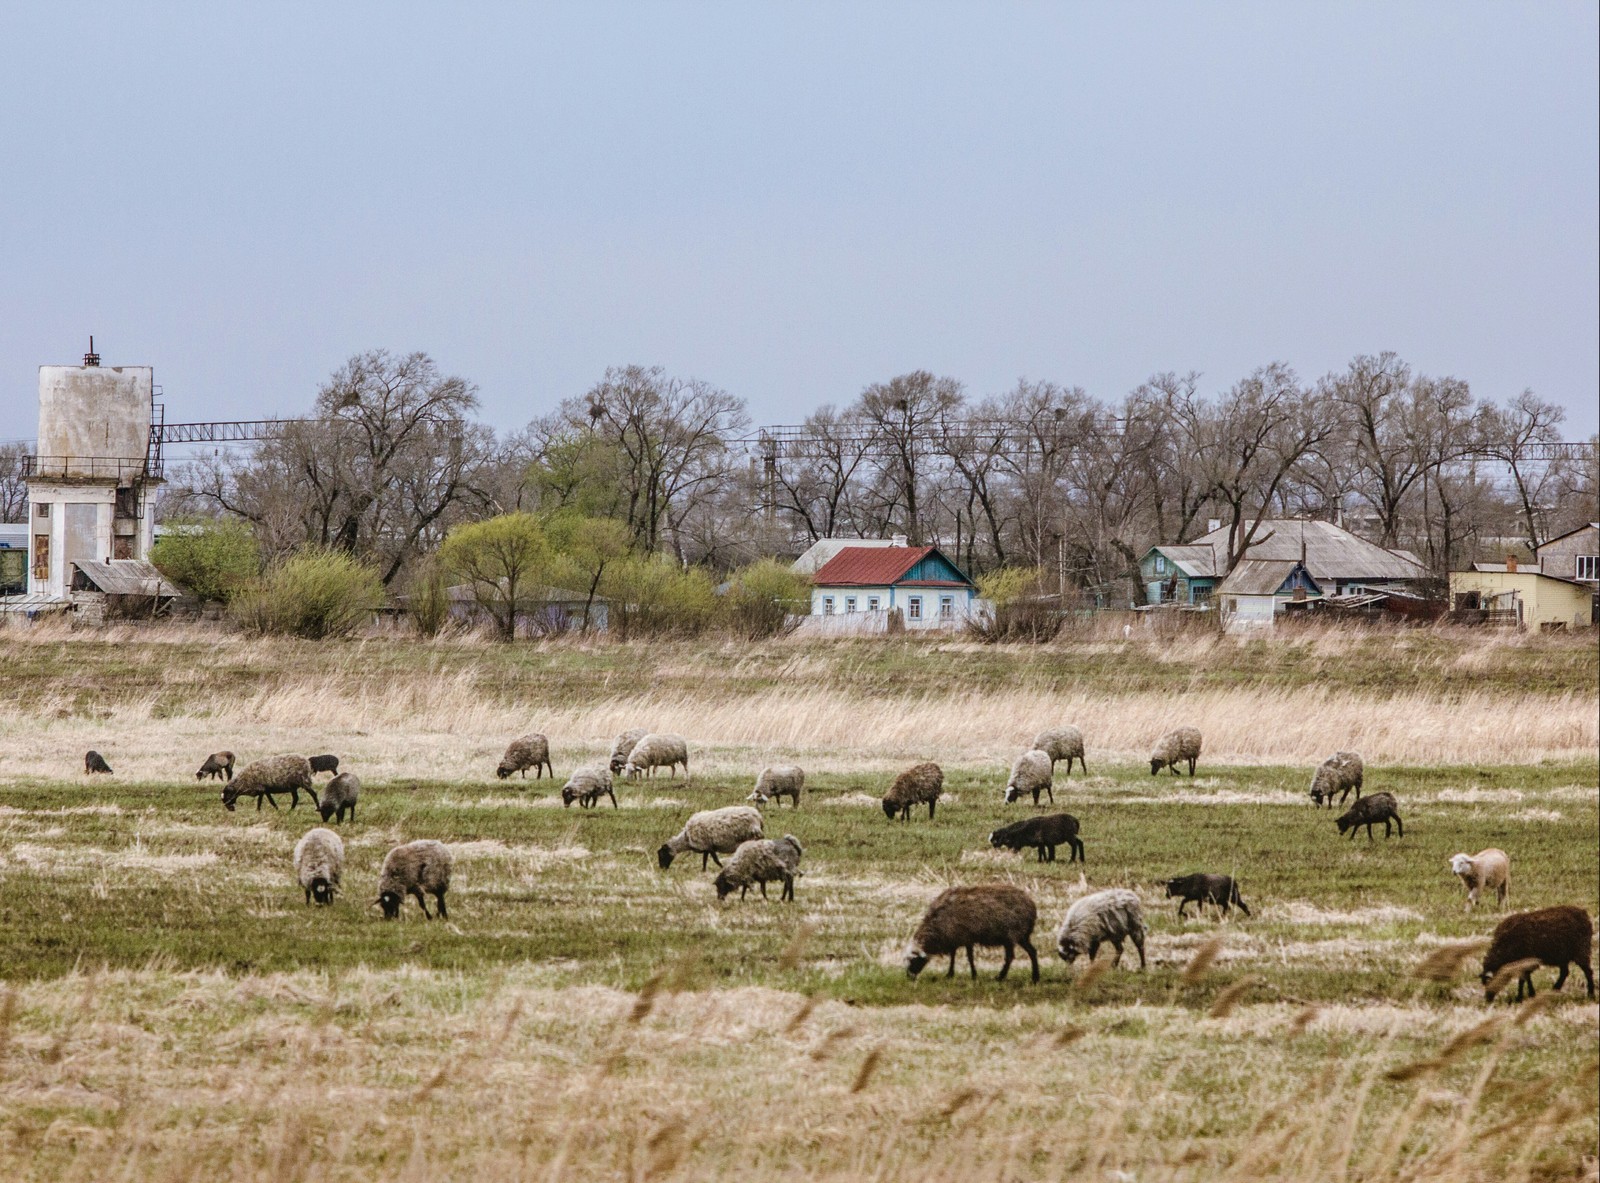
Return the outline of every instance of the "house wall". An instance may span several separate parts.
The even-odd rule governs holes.
[[[1583,627],[1591,623],[1592,593],[1585,587],[1567,583],[1530,572],[1473,572],[1450,572],[1450,586],[1452,605],[1463,592],[1476,591],[1485,598],[1515,591],[1521,604],[1523,627],[1537,629],[1546,625]]]
[[[1280,602],[1277,596],[1269,595],[1232,595],[1221,596],[1221,609],[1223,626],[1230,632],[1249,631],[1255,629],[1272,629]]]
[[[1568,579],[1580,578],[1577,560],[1581,557],[1600,557],[1600,528],[1590,526],[1540,547],[1537,551],[1540,569],[1546,574]],[[1585,564],[1590,568],[1596,564]]]
[[[813,587],[811,611],[812,616],[847,615],[853,611],[857,613],[900,609],[907,629],[932,629],[961,626],[969,619],[975,610],[976,593],[971,588],[925,588],[898,586],[863,587],[822,587]],[[951,618],[941,618],[940,601],[942,596],[951,596],[953,612]],[[920,599],[922,607],[920,618],[913,618],[912,599]],[[878,608],[873,608],[874,598]],[[849,603],[853,598],[854,609]]]

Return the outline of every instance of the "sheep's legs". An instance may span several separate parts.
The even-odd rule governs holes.
[[[1591,999],[1595,997],[1596,993],[1593,971],[1587,962],[1576,963],[1584,975],[1586,982],[1586,996]]]
[[[996,981],[1005,981],[1014,958],[1014,947],[1012,943],[1008,941],[1003,945],[1004,953],[1004,959],[1002,967],[997,977]]]
[[[438,916],[442,919],[448,919],[448,914],[445,901],[445,889],[440,889],[435,895]]]
[[[1552,990],[1558,991],[1562,990],[1569,975],[1569,964],[1564,961],[1559,970],[1558,976]]]
[[[974,946],[970,944],[966,946],[966,953],[972,980],[976,982],[977,976],[974,953]]]
[[[1134,934],[1132,938],[1138,952],[1140,961],[1140,970],[1143,971],[1146,967],[1144,940],[1142,934]]]
[[[1180,902],[1180,906],[1178,914],[1178,918],[1181,920],[1186,918],[1185,913],[1186,906],[1189,901],[1185,898]]]
[[[785,900],[789,901],[793,901],[794,897],[794,883],[792,874],[784,876],[784,888],[780,898],[780,902]]]
[[[424,895],[420,887],[412,887],[410,892],[416,899],[425,916],[425,919],[431,919],[432,917],[427,907]]]
[[[933,820],[935,812],[936,801],[930,800],[928,804],[929,806],[929,815],[930,821]],[[909,816],[909,806],[907,812],[907,816]]]
[[[1188,760],[1189,766],[1189,773],[1192,779],[1195,775],[1197,761],[1193,758]]]
[[[950,961],[947,973],[947,979],[953,979],[957,952],[956,950],[952,950],[950,954]]]
[[[1024,938],[1019,943],[1029,957],[1032,971],[1032,982],[1037,983],[1040,979],[1040,971],[1036,949],[1029,939]]]

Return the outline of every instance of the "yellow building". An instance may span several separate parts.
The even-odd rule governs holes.
[[[1530,629],[1549,627],[1585,627],[1591,624],[1592,594],[1588,586],[1569,579],[1544,574],[1537,565],[1519,564],[1476,563],[1471,571],[1450,572],[1449,577],[1452,608],[1459,611],[1484,610],[1515,614],[1504,618]]]

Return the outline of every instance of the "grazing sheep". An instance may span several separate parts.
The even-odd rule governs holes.
[[[928,805],[930,821],[934,816],[936,803],[942,792],[943,777],[942,770],[936,763],[925,762],[915,765],[898,776],[882,800],[882,805],[885,815],[892,820],[899,814],[901,820],[908,820],[913,806],[924,803]]]
[[[706,870],[708,858],[722,867],[718,854],[733,854],[743,842],[763,838],[763,819],[759,811],[751,806],[739,805],[694,813],[679,832],[658,849],[658,859],[661,869],[668,869],[676,855],[686,852],[702,854],[702,870]]]
[[[1576,964],[1585,976],[1588,998],[1596,997],[1590,950],[1594,931],[1592,920],[1583,908],[1575,905],[1561,905],[1505,916],[1495,928],[1484,961],[1480,981],[1486,986],[1485,999],[1492,1002],[1497,992],[1491,981],[1502,968],[1515,962],[1537,960],[1540,965],[1558,968],[1559,974],[1553,988],[1561,991],[1568,976],[1569,963]],[[1535,966],[1524,969],[1518,979],[1517,1001],[1535,994],[1532,977]]]
[[[450,884],[453,859],[448,848],[437,840],[423,839],[392,848],[385,857],[380,875],[377,904],[381,906],[386,919],[398,918],[405,895],[415,896],[426,918],[432,919],[426,906],[425,892],[436,898],[438,917],[448,919],[445,896]]]
[[[610,771],[615,775],[622,772],[629,756],[639,741],[649,734],[648,729],[638,728],[624,731],[615,737],[609,763]]]
[[[797,810],[806,775],[799,766],[769,766],[761,771],[752,794],[746,799],[758,805],[766,804],[769,799],[776,799],[780,804],[783,796],[789,796]]]
[[[933,956],[950,955],[946,978],[953,978],[957,951],[965,949],[972,979],[977,980],[974,947],[1004,948],[1004,962],[996,980],[1006,979],[1013,960],[1015,948],[1020,947],[1030,958],[1032,982],[1040,980],[1039,960],[1031,938],[1037,919],[1037,906],[1026,892],[1007,883],[952,887],[940,893],[929,906],[914,933],[905,956],[907,975],[915,979]]]
[[[1381,821],[1385,826],[1386,839],[1391,836],[1391,823],[1398,828],[1399,836],[1403,837],[1403,825],[1397,811],[1397,801],[1391,793],[1379,792],[1363,798],[1358,798],[1347,812],[1337,819],[1338,832],[1343,836],[1348,828],[1352,841],[1358,828],[1365,826],[1370,841],[1374,840],[1371,827]]]
[[[291,796],[291,810],[297,807],[300,791],[308,794],[314,807],[319,805],[318,797],[312,786],[312,771],[308,758],[297,755],[282,755],[255,761],[245,767],[222,791],[222,802],[229,811],[234,811],[236,801],[241,797],[256,797],[258,813],[264,798],[275,810],[279,808],[274,798],[276,794],[287,793]]]
[[[113,770],[104,758],[98,751],[90,750],[85,754],[85,774],[111,774]]]
[[[1202,914],[1206,903],[1218,905],[1221,915],[1226,915],[1231,906],[1237,906],[1247,917],[1251,913],[1240,895],[1236,882],[1231,877],[1224,875],[1199,873],[1168,879],[1165,884],[1167,898],[1181,897],[1178,915],[1180,919],[1184,919],[1186,907],[1189,902],[1196,902]]]
[[[797,867],[804,850],[796,837],[787,834],[779,840],[758,839],[744,842],[735,851],[714,881],[719,902],[738,887],[742,900],[752,885],[759,886],[763,899],[767,898],[766,883],[780,880],[784,886],[779,900],[794,900],[794,878],[803,873]]]
[[[1042,750],[1030,750],[1020,755],[1014,763],[1004,793],[1004,802],[1013,803],[1026,793],[1031,793],[1033,803],[1037,808],[1041,792],[1045,793],[1053,805],[1053,764],[1048,753]]]
[[[208,777],[232,781],[235,757],[232,752],[222,751],[210,754],[195,775],[196,779],[201,780]]]
[[[331,754],[324,754],[308,758],[313,774],[328,773],[338,775],[339,758]]]
[[[606,764],[594,763],[576,768],[560,792],[563,806],[568,807],[575,801],[583,808],[593,808],[602,795],[611,798],[614,808],[618,807],[613,788],[613,779],[609,768]]]
[[[1093,962],[1102,943],[1110,942],[1116,950],[1113,966],[1119,964],[1125,940],[1131,940],[1139,953],[1141,971],[1146,966],[1144,944],[1146,932],[1139,900],[1135,893],[1127,889],[1113,888],[1092,893],[1079,899],[1069,910],[1058,933],[1057,950],[1062,959],[1070,965],[1081,952]]]
[[[536,769],[536,780],[541,778],[548,767],[553,779],[553,767],[550,762],[548,740],[543,734],[531,733],[513,740],[506,750],[496,769],[496,776],[503,781],[516,772],[525,780],[526,771],[529,767]]]
[[[684,768],[686,784],[689,779],[689,768],[687,742],[683,736],[671,733],[650,733],[641,738],[634,747],[623,767],[623,773],[630,779],[635,779],[642,774],[652,778],[657,767],[669,766],[669,777],[675,777],[677,765],[682,764]]]
[[[1078,838],[1079,822],[1073,815],[1061,813],[1027,818],[991,832],[989,838],[991,847],[1019,851],[1027,847],[1036,847],[1037,861],[1056,861],[1056,847],[1063,844],[1069,845],[1071,852],[1069,862],[1084,861],[1084,843]]]
[[[297,880],[305,892],[306,904],[329,905],[340,887],[344,858],[344,844],[335,832],[318,826],[308,831],[296,844],[293,857]]]
[[[1182,727],[1169,732],[1162,737],[1150,758],[1151,775],[1155,775],[1164,767],[1170,768],[1173,775],[1179,775],[1178,765],[1187,760],[1191,777],[1195,776],[1195,769],[1201,750],[1202,738],[1199,730],[1191,727]]]
[[[1032,741],[1032,749],[1042,750],[1048,754],[1052,762],[1066,761],[1066,774],[1070,777],[1075,758],[1082,766],[1081,771],[1087,773],[1082,732],[1076,727],[1066,726],[1040,732]]]
[[[361,784],[354,773],[340,773],[326,786],[318,806],[321,818],[326,823],[335,818],[340,825],[344,823],[347,810],[351,821],[355,821],[355,812]]]
[[[1498,904],[1502,908],[1506,905],[1509,887],[1509,855],[1497,848],[1486,848],[1471,857],[1461,852],[1451,857],[1450,864],[1452,872],[1460,878],[1467,889],[1466,911],[1471,911],[1477,902],[1480,891],[1486,888],[1495,890]]]
[[[1359,753],[1348,751],[1338,751],[1323,762],[1315,771],[1309,793],[1314,803],[1319,806],[1325,801],[1331,810],[1334,803],[1334,797],[1337,793],[1341,804],[1353,789],[1358,800],[1361,796],[1364,773],[1364,763]]]

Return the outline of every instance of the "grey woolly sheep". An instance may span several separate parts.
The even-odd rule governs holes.
[[[614,775],[621,773],[634,747],[649,733],[647,729],[637,728],[624,731],[615,737],[609,763],[610,770]]]
[[[1336,793],[1341,804],[1353,789],[1357,799],[1361,797],[1364,775],[1364,765],[1360,754],[1352,751],[1338,751],[1323,762],[1315,771],[1309,792],[1311,798],[1318,807],[1325,801],[1331,809]]]
[[[423,839],[392,848],[385,857],[380,875],[377,904],[381,906],[386,919],[398,918],[405,895],[415,896],[426,918],[432,919],[426,905],[425,894],[432,894],[436,899],[438,917],[448,919],[445,896],[450,884],[453,860],[447,846],[435,840]]]
[[[675,777],[677,765],[682,764],[684,768],[686,784],[689,779],[689,768],[687,742],[683,736],[671,733],[652,733],[645,736],[636,744],[623,768],[624,774],[631,780],[643,774],[653,778],[655,769],[664,766],[669,767],[669,777]]]
[[[1031,793],[1033,805],[1038,806],[1041,792],[1046,793],[1053,805],[1053,763],[1047,751],[1036,749],[1022,753],[1014,762],[1004,793],[1005,803],[1013,803],[1026,793]]]
[[[561,798],[564,807],[569,807],[575,800],[583,809],[596,806],[600,797],[605,796],[611,799],[614,808],[618,807],[613,788],[613,780],[609,767],[601,762],[581,766],[574,770],[561,791]]]
[[[1404,833],[1395,798],[1390,792],[1380,792],[1356,800],[1345,814],[1338,818],[1336,823],[1340,834],[1344,835],[1348,829],[1352,841],[1358,829],[1365,826],[1370,841],[1373,840],[1372,827],[1379,822],[1384,823],[1386,838],[1391,836],[1391,821],[1402,838]]]
[[[1451,857],[1450,864],[1452,872],[1460,878],[1467,889],[1466,911],[1472,911],[1480,893],[1484,888],[1495,890],[1498,905],[1503,908],[1506,904],[1509,887],[1509,855],[1497,848],[1486,848],[1471,857],[1461,852]]]
[[[85,774],[111,774],[113,770],[104,758],[98,751],[90,750],[85,754]]]
[[[196,774],[196,779],[201,780],[207,777],[232,781],[235,758],[233,752],[219,751],[208,756]]]
[[[318,826],[306,832],[296,844],[293,857],[297,880],[305,893],[306,903],[330,904],[340,887],[344,858],[344,844],[335,832]]]
[[[297,807],[299,794],[303,791],[311,798],[313,806],[318,806],[318,796],[312,785],[312,774],[309,759],[298,755],[281,755],[255,761],[245,767],[222,791],[222,802],[229,811],[234,811],[236,801],[241,797],[255,797],[259,813],[263,798],[277,810],[275,794],[286,793],[291,795],[291,810]]]
[[[1084,843],[1078,838],[1079,820],[1069,814],[1057,814],[1029,817],[991,832],[988,839],[992,848],[1018,851],[1028,847],[1036,847],[1037,861],[1056,861],[1056,847],[1064,844],[1070,846],[1070,861],[1084,861]]]
[[[536,771],[536,780],[541,778],[548,767],[553,778],[553,767],[550,762],[548,740],[543,734],[531,733],[513,740],[506,750],[496,769],[497,778],[504,780],[514,773],[519,773],[524,781],[527,768],[533,767]]]
[[[1231,906],[1237,906],[1245,916],[1250,916],[1250,911],[1243,901],[1236,883],[1231,877],[1225,875],[1198,873],[1165,880],[1166,897],[1181,897],[1178,915],[1180,919],[1184,918],[1188,902],[1197,902],[1202,913],[1207,902],[1216,905],[1220,910],[1220,915],[1226,915]]]
[[[682,830],[658,849],[658,861],[662,869],[668,869],[676,855],[686,852],[702,854],[702,870],[706,870],[708,858],[722,867],[718,854],[733,854],[743,842],[763,838],[763,820],[759,810],[744,804],[694,813],[685,823]]]
[[[780,880],[784,885],[779,901],[794,899],[794,877],[803,874],[797,867],[804,850],[795,836],[786,834],[779,840],[758,839],[744,842],[735,851],[714,881],[719,902],[738,887],[742,900],[752,885],[759,886],[763,899],[767,898],[766,883]]]
[[[942,792],[943,777],[942,770],[936,763],[924,762],[916,765],[898,775],[882,800],[882,807],[886,816],[892,820],[898,814],[903,821],[909,818],[913,806],[924,803],[928,805],[930,821],[934,816],[936,803]]]
[[[929,906],[912,937],[905,958],[907,975],[915,979],[931,958],[948,954],[950,959],[946,977],[953,978],[957,951],[965,949],[972,979],[977,980],[974,947],[1003,948],[1005,956],[997,981],[1006,979],[1013,960],[1015,948],[1020,947],[1030,958],[1032,982],[1040,980],[1039,960],[1031,938],[1037,919],[1037,906],[1026,892],[1007,883],[952,887],[940,893]]]
[[[1169,732],[1162,737],[1150,758],[1151,774],[1155,775],[1164,767],[1169,768],[1173,775],[1178,775],[1178,765],[1187,760],[1191,777],[1195,776],[1195,769],[1201,750],[1202,738],[1199,730],[1191,727],[1182,727]]]
[[[1485,999],[1492,1003],[1497,991],[1496,975],[1505,967],[1521,961],[1537,961],[1539,965],[1559,968],[1559,974],[1553,989],[1562,990],[1569,973],[1569,963],[1577,965],[1585,976],[1587,997],[1594,998],[1596,994],[1590,951],[1594,933],[1593,923],[1584,908],[1573,905],[1561,905],[1510,915],[1502,919],[1494,930],[1479,979],[1486,986]],[[1531,976],[1536,966],[1529,966],[1518,975],[1517,1001],[1536,994]]]
[[[1081,898],[1070,908],[1058,933],[1057,952],[1070,965],[1079,954],[1086,954],[1090,962],[1094,960],[1101,944],[1110,942],[1115,948],[1114,966],[1120,963],[1125,940],[1131,940],[1139,953],[1141,971],[1146,965],[1144,946],[1146,932],[1139,900],[1135,893],[1127,889],[1113,888],[1092,893]]]
[[[1082,766],[1081,771],[1087,773],[1083,735],[1078,728],[1070,726],[1044,730],[1034,737],[1031,748],[1047,752],[1052,762],[1066,761],[1066,774],[1070,777],[1075,758]]]
[[[355,812],[360,790],[360,781],[353,773],[345,772],[334,777],[325,788],[318,806],[321,818],[326,823],[335,818],[340,825],[344,823],[347,810],[351,821],[355,821]]]
[[[769,766],[760,773],[753,791],[747,799],[759,805],[775,798],[780,804],[783,796],[789,796],[797,810],[806,775],[799,766]]]
[[[331,754],[324,754],[308,758],[313,774],[328,773],[338,775],[339,758]]]

